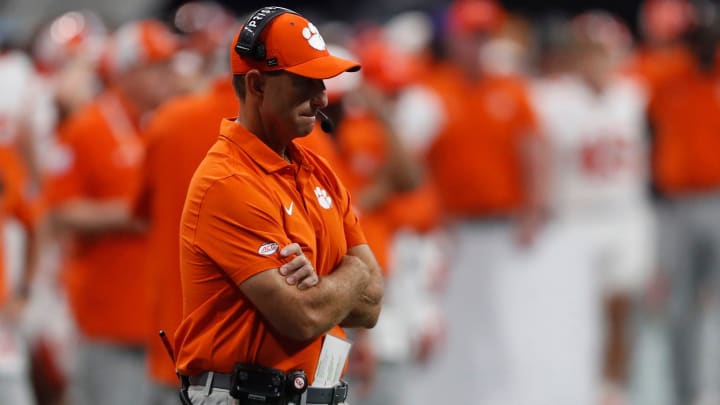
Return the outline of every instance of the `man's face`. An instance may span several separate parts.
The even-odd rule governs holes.
[[[613,58],[608,49],[600,45],[591,43],[581,43],[575,51],[575,58],[576,70],[580,75],[593,82],[602,83],[607,76],[613,71]]]
[[[319,79],[310,79],[286,72],[264,74],[265,82],[264,94],[261,106],[261,113],[268,130],[275,134],[286,136],[290,139],[308,135],[314,128],[317,110],[327,106],[327,95],[323,81]]]
[[[167,62],[160,62],[139,67],[127,72],[122,79],[126,89],[136,101],[146,108],[154,108],[179,92],[179,78],[172,66]]]
[[[458,34],[451,37],[448,44],[450,55],[454,62],[458,63],[465,71],[477,74],[481,73],[481,54],[483,47],[487,44],[490,37],[488,33],[481,31]]]

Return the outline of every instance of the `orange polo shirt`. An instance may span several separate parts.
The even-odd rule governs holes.
[[[288,149],[294,164],[289,164],[242,126],[232,121],[223,120],[220,131],[221,135],[199,167],[191,182],[181,221],[181,274],[183,290],[183,320],[175,335],[178,369],[182,374],[193,375],[206,371],[230,372],[236,363],[250,363],[284,370],[303,369],[311,381],[314,376],[323,339],[319,337],[310,341],[294,341],[275,332],[237,287],[254,274],[280,267],[285,261],[279,257],[279,249],[292,242],[299,243],[319,275],[324,276],[332,272],[350,247],[365,243],[365,239],[351,205],[348,193],[325,160],[306,148],[292,144]],[[331,332],[344,336],[341,328],[337,327]]]
[[[425,184],[417,189],[406,193],[393,193],[379,206],[368,212],[361,212],[361,216],[364,232],[379,264],[387,276],[391,271],[391,247],[393,236],[398,229],[403,227],[421,231],[428,230],[439,214],[437,200],[429,187]],[[360,112],[347,115],[337,127],[337,141],[342,155],[347,164],[350,175],[346,183],[351,189],[353,195],[358,196],[372,183],[389,158],[389,147],[386,129],[375,116],[368,112]]]
[[[717,190],[720,186],[720,160],[717,155],[720,145],[720,68],[713,73],[705,73],[695,72],[686,76],[682,81],[677,81],[665,88],[655,99],[651,109],[651,118],[655,133],[653,148],[653,171],[658,187],[667,194],[679,194],[687,192]]]
[[[136,210],[150,221],[145,262],[148,281],[146,287],[148,295],[150,326],[147,331],[148,345],[148,371],[153,379],[169,385],[177,385],[174,366],[158,336],[158,331],[162,329],[172,338],[182,318],[182,306],[178,235],[181,214],[191,177],[211,146],[217,139],[222,118],[237,115],[238,103],[229,79],[217,80],[213,87],[204,94],[181,96],[166,103],[157,110],[144,133],[147,148],[143,174],[142,190],[136,203]]]
[[[125,200],[130,205],[138,185],[144,150],[136,124],[139,120],[131,105],[117,92],[110,90],[69,118],[59,129],[60,149],[66,157],[66,163],[46,175],[46,194],[48,205],[52,207],[77,198],[99,200]],[[64,269],[64,277],[73,314],[81,333],[90,338],[124,344],[140,345],[145,343],[148,311],[145,300],[144,247],[145,239],[142,235],[116,232],[92,236],[75,236]]]
[[[512,77],[486,76],[475,81],[467,81],[461,72],[449,65],[441,65],[434,69],[422,82],[437,93],[444,102],[446,123],[432,143],[427,154],[427,162],[432,180],[436,186],[445,211],[451,215],[462,217],[478,217],[490,215],[508,215],[522,206],[526,199],[521,153],[523,138],[536,135],[536,120],[529,101],[525,84],[521,79]]]
[[[322,130],[319,124],[316,124],[310,135],[300,138],[294,140],[295,144],[311,150],[316,154],[326,160],[334,172],[347,187],[351,188],[348,184],[348,170],[347,165],[339,151],[332,136]]]
[[[347,166],[347,178],[346,183],[354,196],[360,195],[371,182],[383,165],[387,155],[387,147],[383,127],[373,116],[364,113],[348,115],[344,117],[337,127],[337,141],[340,153]],[[389,249],[393,232],[390,220],[381,207],[370,211],[364,211],[360,212],[364,234],[381,268],[386,273],[390,270],[389,261]]]

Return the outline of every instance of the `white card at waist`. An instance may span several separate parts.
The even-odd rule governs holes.
[[[314,381],[312,387],[332,387],[338,384],[342,375],[351,347],[351,343],[343,339],[327,334],[324,339],[315,375]]]

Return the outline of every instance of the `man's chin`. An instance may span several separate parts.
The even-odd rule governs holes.
[[[298,127],[298,137],[303,137],[309,135],[313,130],[315,125],[315,121],[313,119],[312,122],[305,122],[299,123]]]

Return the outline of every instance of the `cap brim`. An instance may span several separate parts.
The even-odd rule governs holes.
[[[318,58],[309,61],[292,67],[286,68],[284,70],[301,76],[316,79],[328,79],[337,76],[342,73],[347,72],[356,72],[362,67],[358,63],[331,55]]]

